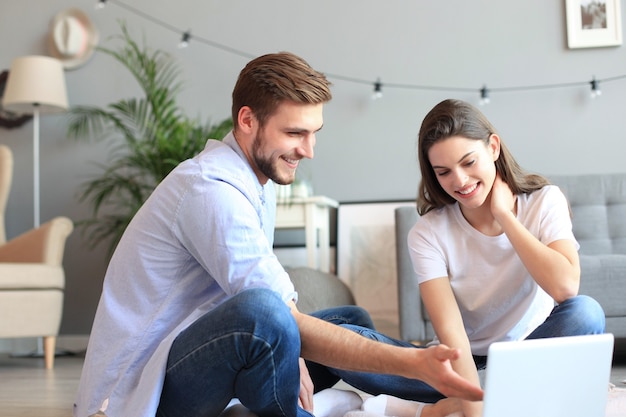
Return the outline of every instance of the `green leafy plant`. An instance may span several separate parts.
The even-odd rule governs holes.
[[[81,202],[87,201],[93,206],[92,217],[78,223],[92,248],[104,241],[110,241],[109,251],[111,255],[129,222],[154,189],[176,165],[200,152],[209,138],[221,139],[232,127],[232,120],[228,118],[216,124],[188,118],[176,101],[176,97],[181,88],[179,80],[180,70],[171,57],[163,51],[150,49],[140,45],[132,39],[126,27],[122,24],[122,34],[118,36],[123,45],[117,50],[100,47],[99,50],[113,57],[128,70],[139,84],[143,93],[143,97],[122,99],[103,108],[88,106],[75,106],[69,110],[68,136],[75,139],[94,138],[111,140],[114,144],[106,164],[101,164],[102,173],[86,181],[80,191],[79,198]]]

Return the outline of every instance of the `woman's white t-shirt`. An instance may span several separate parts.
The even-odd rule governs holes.
[[[462,214],[458,202],[432,211],[419,218],[409,233],[407,241],[412,262],[419,283],[437,278],[448,277],[462,316],[473,355],[486,355],[489,345],[494,342],[524,339],[547,318],[554,306],[554,300],[538,286],[521,261],[506,235],[490,236],[484,235],[469,224]],[[579,248],[573,234],[569,208],[566,198],[557,186],[550,185],[530,194],[517,195],[517,218],[538,240],[547,245],[555,241],[564,239],[573,240]]]

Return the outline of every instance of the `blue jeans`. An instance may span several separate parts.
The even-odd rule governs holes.
[[[217,416],[223,411],[230,399],[236,397],[249,409],[260,416],[311,417],[311,414],[298,407],[300,338],[297,325],[285,303],[271,290],[255,289],[242,292],[206,314],[181,333],[173,343],[168,360],[164,384],[157,417],[176,417]],[[375,395],[384,393],[407,399],[429,402],[440,400],[444,396],[424,382],[396,376],[346,371],[330,368],[308,362],[309,370],[317,390],[333,385],[340,378],[356,388]],[[547,337],[599,333],[604,332],[604,313],[596,301],[581,295],[557,306],[545,322],[528,337]],[[346,306],[313,313],[316,317],[347,328],[370,338],[398,346],[415,347],[410,343],[394,339],[376,332],[368,314],[357,306]]]
[[[238,398],[245,407],[260,416],[312,417],[309,413],[298,406],[300,382],[299,366],[300,348],[300,337],[298,327],[288,307],[275,292],[267,289],[250,289],[238,294],[204,315],[178,335],[171,347],[157,417],[201,417],[219,416],[232,398]],[[370,317],[363,309],[355,306],[347,306],[317,312],[316,316],[337,324],[353,324],[373,327]],[[339,379],[318,365],[310,364],[314,369],[312,378],[324,380],[320,384],[326,384]]]
[[[549,317],[526,338],[529,339],[538,339],[542,338],[597,334],[605,333],[605,314],[599,303],[594,299],[585,295],[580,295],[569,299],[554,307]]]
[[[531,339],[604,333],[605,325],[605,314],[600,304],[591,297],[581,295],[572,298],[554,307],[549,317],[526,338]],[[391,375],[380,375],[352,372],[333,369],[332,373],[336,375],[354,387],[374,395],[384,393],[406,399],[425,402],[435,402],[445,397],[443,395],[424,382]],[[400,346],[414,346],[407,342],[396,340],[366,329],[345,325],[349,328],[367,337],[384,342]],[[486,367],[487,358],[483,356],[475,356],[474,359],[478,369]]]

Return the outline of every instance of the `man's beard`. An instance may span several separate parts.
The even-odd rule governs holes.
[[[277,167],[277,161],[265,156],[264,156],[262,147],[265,142],[261,132],[259,132],[254,140],[252,148],[252,156],[257,167],[263,174],[274,182],[281,185],[287,185],[293,183],[295,176],[295,172],[286,178],[284,175],[281,176]]]

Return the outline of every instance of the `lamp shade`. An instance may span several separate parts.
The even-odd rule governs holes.
[[[68,105],[63,66],[60,60],[45,56],[25,56],[14,59],[11,66],[3,98],[3,107],[7,110],[19,113],[33,114],[36,105],[41,113],[50,113],[67,111]]]

